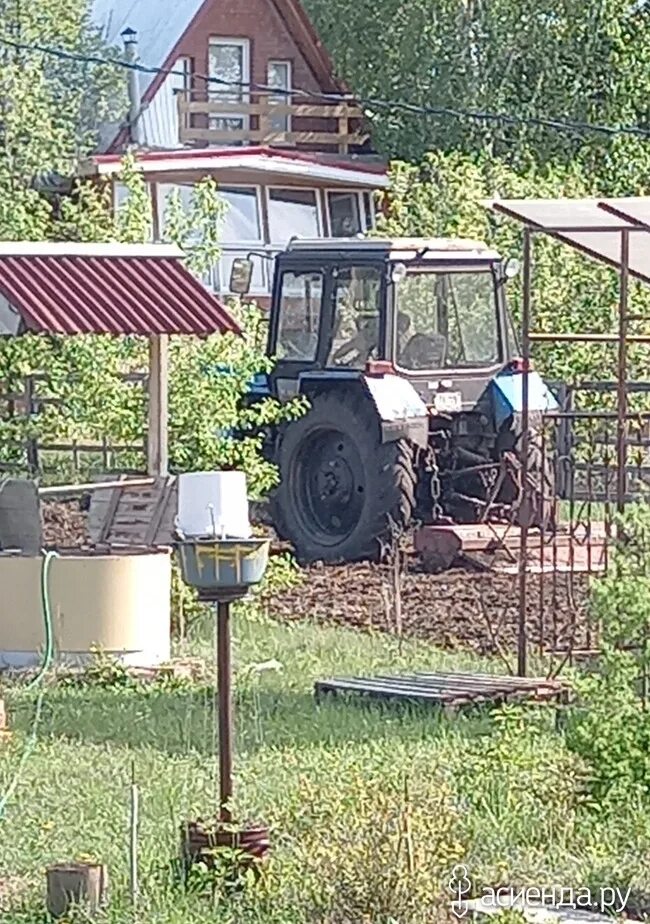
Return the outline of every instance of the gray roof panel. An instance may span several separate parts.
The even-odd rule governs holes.
[[[105,41],[112,45],[122,46],[121,32],[128,28],[137,31],[139,57],[143,66],[162,67],[192,20],[203,4],[203,0],[132,0],[93,0],[91,7],[92,23],[99,28]],[[154,74],[140,73],[140,87],[143,94],[154,78]]]

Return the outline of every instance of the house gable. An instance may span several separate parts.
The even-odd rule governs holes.
[[[210,36],[249,39],[251,49],[251,83],[267,84],[267,60],[290,60],[293,65],[293,85],[314,92],[340,92],[346,88],[334,75],[332,62],[299,0],[247,0],[246,4],[239,0],[104,0],[94,0],[92,7],[92,20],[109,44],[121,45],[121,32],[128,28],[137,32],[139,56],[144,66],[171,70],[178,58],[187,56],[193,60],[195,74],[207,74],[209,70],[208,52]],[[162,74],[139,73],[139,81],[143,102],[150,102],[166,78]]]

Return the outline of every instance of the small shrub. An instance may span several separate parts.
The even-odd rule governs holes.
[[[634,790],[645,796],[650,795],[650,716],[645,688],[650,667],[650,506],[639,504],[631,507],[617,522],[619,541],[609,573],[593,585],[591,599],[593,617],[602,625],[602,652],[593,673],[576,681],[578,704],[570,713],[567,728],[567,745],[589,763],[589,790],[597,802],[608,796],[622,797]]]
[[[432,768],[429,776],[406,780],[398,774],[375,776],[360,768],[348,773],[340,790],[339,800],[329,805],[309,801],[309,793],[305,791],[304,813],[315,812],[298,842],[299,862],[303,869],[305,883],[311,883],[314,919],[326,924],[345,922],[371,922],[378,924],[399,921],[420,924],[438,919],[437,914],[442,905],[448,906],[445,884],[449,871],[465,854],[462,818],[446,781]]]

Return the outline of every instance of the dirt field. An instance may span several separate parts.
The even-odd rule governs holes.
[[[501,648],[513,651],[517,635],[518,613],[518,588],[516,576],[477,571],[459,568],[435,575],[422,572],[415,561],[411,561],[409,571],[402,576],[401,604],[403,633],[426,638],[446,648],[468,647],[483,654],[494,653]],[[370,629],[396,631],[395,616],[391,601],[391,577],[388,571],[370,563],[338,566],[313,566],[305,570],[303,582],[292,590],[267,598],[270,616],[284,620],[309,619]],[[583,575],[575,575],[572,583],[568,575],[535,575],[528,578],[528,637],[535,646],[543,638],[547,647],[564,648],[574,636],[574,643],[583,648],[589,641],[585,608],[588,579]]]
[[[516,576],[459,567],[437,575],[425,573],[414,558],[409,558],[408,569],[403,575],[401,593],[402,630],[405,635],[426,638],[445,648],[469,648],[482,654],[493,654],[502,649],[512,653],[516,647],[519,591]],[[270,616],[281,621],[307,620],[384,631],[397,631],[390,571],[375,565],[362,563],[336,566],[315,565],[304,570],[302,583],[292,589],[264,598]],[[572,640],[578,648],[590,647],[585,607],[587,584],[586,575],[529,576],[527,618],[529,637],[534,647],[543,639],[547,648],[566,648]],[[86,544],[85,516],[74,502],[48,502],[42,506],[45,545],[52,547],[77,547]]]
[[[58,547],[62,548],[79,547],[88,543],[85,514],[80,510],[78,501],[46,501],[41,503],[41,514],[43,529],[43,540],[45,547],[52,548]]]

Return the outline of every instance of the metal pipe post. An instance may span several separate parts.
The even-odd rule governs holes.
[[[518,573],[519,601],[517,655],[517,672],[519,676],[525,676],[527,671],[527,568],[528,518],[531,507],[531,500],[528,482],[529,428],[529,387],[530,353],[531,291],[531,271],[532,251],[530,230],[527,226],[524,230],[523,271],[522,338],[523,366],[522,393],[522,444],[521,449],[522,459],[521,474],[523,491],[521,501],[524,514],[520,527],[519,569]]]
[[[617,469],[616,496],[617,510],[620,514],[624,509],[627,490],[626,466],[627,462],[627,406],[628,402],[627,381],[628,294],[629,288],[629,230],[623,229],[621,233],[621,258],[619,297],[618,328],[617,394]]]
[[[219,745],[219,761],[220,777],[219,781],[220,809],[219,815],[220,821],[230,823],[232,819],[230,807],[233,791],[232,775],[233,767],[232,677],[230,623],[230,603],[219,601],[217,607],[217,635],[218,707]]]

